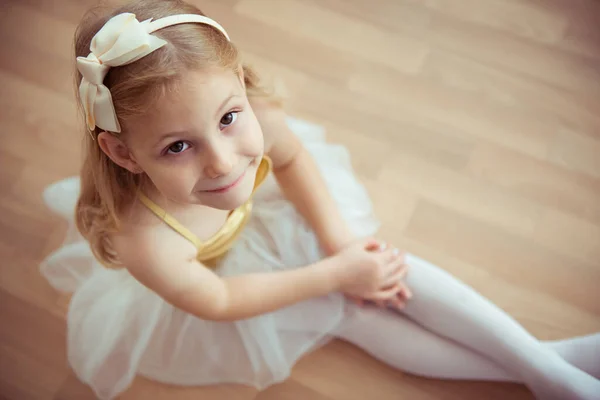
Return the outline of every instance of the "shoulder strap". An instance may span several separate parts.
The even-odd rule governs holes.
[[[145,195],[139,191],[139,198],[144,205],[173,229],[193,244],[199,250],[205,246],[212,244],[211,239],[206,243],[204,243],[188,229]],[[270,158],[266,156],[264,156],[258,168],[255,183],[254,192],[265,180],[272,169],[272,162]],[[221,229],[212,239],[213,240],[220,238],[222,234],[233,222],[235,226],[237,220],[228,219]],[[239,212],[248,212],[247,207],[240,207]]]
[[[201,247],[201,242],[196,235],[195,235],[188,229],[159,206],[142,193],[140,191],[139,196],[141,202],[158,217],[161,219],[174,230],[192,243],[197,248]]]

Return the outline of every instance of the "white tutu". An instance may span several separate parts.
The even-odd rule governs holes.
[[[79,193],[79,181],[76,176],[51,185],[43,194],[50,209],[68,219],[70,227],[65,243],[42,263],[42,273],[56,289],[73,294],[68,314],[68,359],[77,376],[92,388],[99,398],[114,398],[129,386],[136,374],[167,383],[186,385],[205,385],[223,383],[248,384],[261,389],[286,379],[295,362],[307,352],[326,342],[345,316],[345,298],[337,293],[303,302],[259,317],[233,322],[205,321],[175,308],[134,279],[126,270],[109,270],[100,265],[94,258],[88,245],[76,231],[73,222],[74,207]],[[284,198],[273,176],[269,177],[255,194],[252,216],[244,231],[217,271],[221,276],[299,267],[316,261],[322,257],[317,238],[292,204]],[[354,176],[347,151],[343,147],[326,143],[323,128],[297,120],[288,119],[289,126],[297,134],[316,161],[327,184],[344,217],[357,235],[366,236],[374,234],[378,227],[367,192]]]

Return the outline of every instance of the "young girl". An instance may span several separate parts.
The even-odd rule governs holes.
[[[85,160],[80,177],[62,180],[45,191],[48,206],[75,224],[64,245],[43,262],[43,273],[56,288],[73,293],[68,316],[68,360],[79,378],[91,386],[99,398],[113,398],[125,390],[137,374],[168,383],[186,385],[240,383],[263,388],[287,378],[294,363],[306,353],[334,337],[347,340],[394,367],[418,375],[437,378],[523,382],[541,399],[599,399],[600,391],[598,356],[600,334],[543,344],[490,302],[434,265],[368,238],[378,230],[366,192],[354,176],[345,148],[326,143],[320,128],[285,117],[276,99],[241,60],[225,29],[193,7],[177,0],[145,0],[123,6],[104,16],[89,13],[80,25],[75,37],[78,93],[87,127]],[[370,306],[357,304],[366,299]]]

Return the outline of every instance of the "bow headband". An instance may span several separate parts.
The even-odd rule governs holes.
[[[193,14],[182,14],[165,17],[154,21],[149,19],[139,23],[134,14],[128,13],[122,13],[110,19],[96,34],[91,41],[90,54],[86,57],[77,57],[77,68],[82,75],[79,92],[85,115],[88,128],[93,131],[96,126],[104,130],[119,133],[121,129],[114,108],[110,91],[102,82],[111,67],[126,65],[140,59],[166,44],[167,42],[151,34],[160,29],[177,24],[188,23],[198,23],[210,25],[217,29],[229,40],[229,37],[223,27],[213,20],[204,16]]]

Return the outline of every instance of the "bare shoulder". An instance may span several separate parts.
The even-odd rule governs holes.
[[[120,233],[112,238],[112,243],[120,261],[127,270],[141,283],[162,295],[169,291],[167,284],[173,276],[177,275],[181,266],[185,265],[196,258],[196,249],[192,244],[172,230],[153,215],[142,210],[134,221],[124,221],[123,228]]]
[[[196,259],[197,251],[194,245],[172,230],[149,212],[144,216],[142,211],[143,218],[134,224],[126,224],[119,235],[114,238],[113,243],[119,257],[124,265],[134,278],[167,302],[184,311],[198,316],[202,318],[218,318],[227,298],[222,281],[216,274]],[[150,218],[155,218],[154,224]]]
[[[263,132],[265,144],[265,153],[270,157],[273,162],[273,166],[277,169],[286,165],[291,161],[302,147],[296,135],[292,132],[287,123],[287,116],[285,111],[282,107],[275,105],[264,99],[258,98],[252,98],[250,101],[252,108],[261,126]]]

